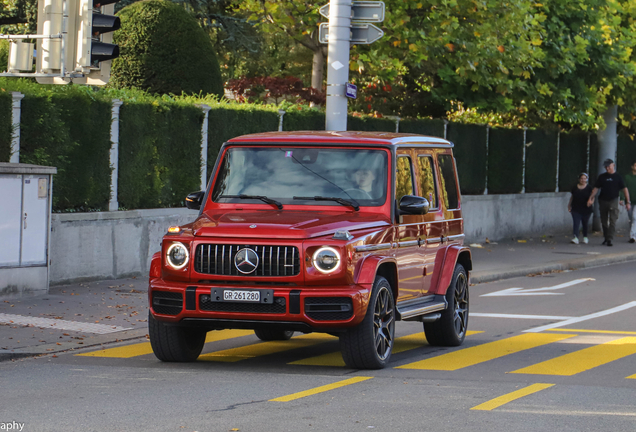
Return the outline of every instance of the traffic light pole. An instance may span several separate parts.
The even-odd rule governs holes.
[[[348,81],[349,73],[350,37],[352,0],[330,0],[329,19],[328,61],[327,82],[326,113],[326,131],[347,131],[347,120],[348,102],[345,93],[345,86]]]

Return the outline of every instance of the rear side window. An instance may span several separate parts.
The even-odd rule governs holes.
[[[420,179],[420,187],[419,191],[421,197],[426,198],[429,202],[431,210],[432,208],[439,208],[435,186],[435,176],[432,156],[419,156],[418,160]]]
[[[411,166],[410,158],[406,157],[398,157],[396,167],[396,199],[398,203],[403,196],[408,195],[413,195],[413,178]]]
[[[438,155],[438,162],[441,172],[441,177],[440,182],[442,197],[447,210],[458,208],[458,196],[457,185],[454,166],[454,161],[452,155]]]

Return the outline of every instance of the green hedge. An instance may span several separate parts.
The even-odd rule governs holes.
[[[554,192],[556,188],[557,156],[558,131],[534,130],[526,130],[526,156],[525,179],[525,190],[527,193],[538,192]]]
[[[395,132],[396,126],[394,120],[384,118],[358,117],[349,115],[347,122],[347,130],[354,131],[362,131],[385,132]]]
[[[587,153],[588,133],[578,130],[560,134],[559,159],[559,191],[564,192],[569,192],[576,183],[579,173],[587,171]],[[590,183],[593,183],[595,177],[590,176]]]
[[[473,124],[449,123],[447,133],[447,139],[455,144],[454,153],[456,160],[458,172],[459,182],[462,194],[483,194],[486,185],[487,149],[487,134],[485,126]]]
[[[128,209],[184,206],[184,200],[187,194],[200,189],[200,160],[201,127],[204,114],[200,108],[165,101],[149,103],[131,101],[122,105],[120,115],[119,166],[118,199],[120,206]]]
[[[437,137],[444,138],[444,121],[439,119],[405,119],[400,121],[400,132],[419,134]]]
[[[632,162],[636,161],[636,140],[632,139],[629,135],[620,134],[618,138],[617,147],[617,169],[620,174],[623,175],[631,173],[631,166]],[[636,197],[631,200],[636,201]]]
[[[108,202],[110,190],[110,170],[108,157],[110,146],[110,102],[85,87],[69,86],[42,86],[26,80],[4,79],[0,81],[1,87],[11,91],[18,91],[26,95],[22,100],[20,135],[20,162],[57,167],[59,171],[54,180],[53,208],[57,211],[86,211],[103,209]],[[6,131],[0,133],[6,137]]]
[[[10,92],[4,90],[0,90],[0,162],[8,162],[10,158],[11,148],[12,112],[12,98]]]
[[[488,194],[511,194],[520,193],[522,189],[523,169],[523,130],[515,129],[491,128],[489,135],[488,168]]]
[[[284,120],[283,127],[285,131],[321,130],[325,130],[325,114],[317,110],[295,110],[291,109],[284,116]]]

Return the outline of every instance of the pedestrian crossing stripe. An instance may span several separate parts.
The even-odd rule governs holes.
[[[582,333],[592,333],[605,334],[628,335],[636,335],[636,332],[630,331],[621,331],[599,330],[575,329],[567,329],[554,328],[546,331],[555,332],[559,332]]]
[[[326,334],[313,333],[295,337],[286,341],[277,341],[263,342],[240,347],[203,354],[199,356],[198,361],[235,362],[252,358],[310,346],[330,341],[337,340],[337,337]]]
[[[510,373],[523,374],[551,375],[566,376],[571,376],[631,355],[636,354],[636,337],[625,337],[563,355],[549,360],[516,370]]]
[[[445,354],[396,367],[400,369],[435,370],[453,371],[502,357],[508,355],[577,336],[572,334],[525,333],[524,334],[455,351]]]
[[[340,351],[338,351],[295,361],[288,364],[297,365],[324,366],[339,367],[346,367]],[[392,354],[396,354],[425,346],[429,346],[428,345],[424,332],[420,332],[411,335],[400,337],[396,339],[393,347]],[[467,331],[467,336],[482,333],[484,331]]]
[[[366,377],[363,376],[359,377],[355,377],[344,380],[334,383],[322,386],[312,389],[272,399],[269,401],[282,402],[287,402],[324,392],[349,385],[365,381],[374,378],[372,377]]]
[[[489,411],[508,403],[518,399],[551,387],[556,384],[534,384],[510,393],[503,395],[471,408],[473,410]]]
[[[77,356],[115,358],[130,358],[154,353],[153,352],[150,342],[144,342],[130,345],[105,349],[85,353],[75,354]],[[220,331],[211,331],[207,333],[205,343],[220,341],[253,334],[253,331],[247,330],[224,330]]]
[[[626,377],[626,379],[636,379],[636,374]]]

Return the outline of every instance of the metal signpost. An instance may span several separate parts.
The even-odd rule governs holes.
[[[383,31],[369,22],[383,22],[385,13],[385,4],[380,1],[331,0],[330,3],[320,8],[320,13],[329,19],[329,23],[321,23],[319,30],[319,39],[321,43],[328,45],[327,97],[326,104],[326,130],[337,131],[345,131],[347,127],[347,97],[357,97],[357,88],[348,82],[350,44],[369,44],[383,37]]]

